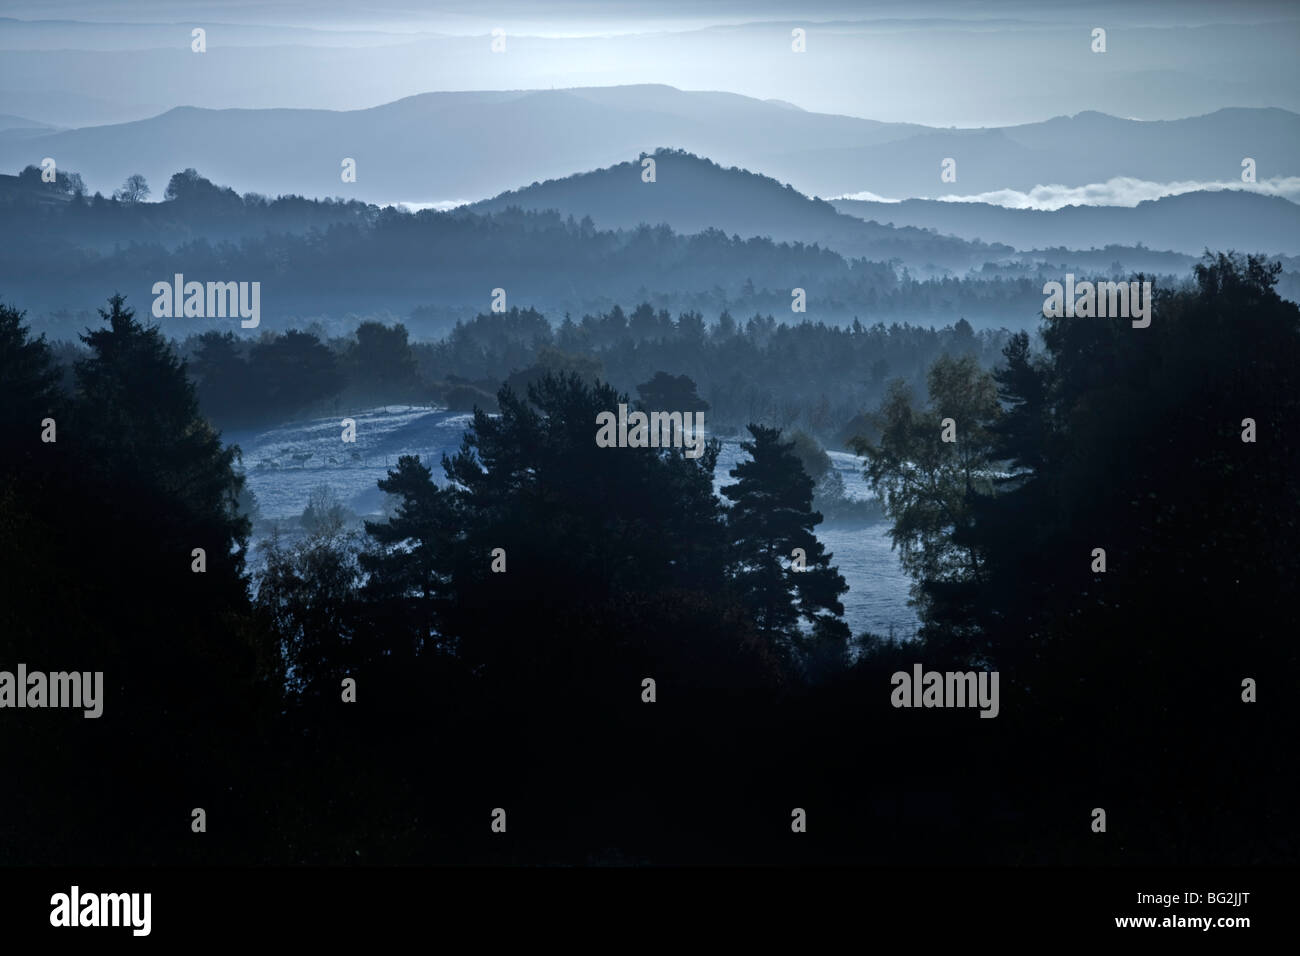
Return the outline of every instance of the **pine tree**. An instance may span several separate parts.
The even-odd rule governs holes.
[[[19,601],[4,600],[13,621],[0,620],[0,631],[14,635],[18,661],[102,674],[102,719],[115,745],[80,725],[43,722],[30,734],[7,735],[26,750],[16,761],[44,784],[42,802],[15,810],[32,822],[32,846],[15,849],[15,859],[35,852],[48,862],[178,862],[197,851],[185,830],[158,825],[198,793],[223,795],[254,786],[255,727],[261,704],[259,654],[270,650],[259,640],[249,605],[243,559],[248,526],[235,504],[243,481],[233,466],[237,449],[226,448],[201,415],[184,367],[157,329],[142,327],[119,295],[100,313],[107,325],[83,336],[92,353],[76,366],[77,394],[57,417],[57,444],[42,446],[61,461],[38,519],[18,528],[22,558],[30,567],[19,583],[29,593]],[[6,319],[0,322],[0,365],[17,349],[28,381],[40,385],[50,371],[36,348],[23,349]],[[117,780],[88,805],[77,796],[87,779]],[[235,830],[249,822],[238,807],[228,809]],[[28,425],[31,442],[39,442],[39,418]],[[0,502],[0,541],[10,520]]]
[[[41,444],[39,439],[41,420],[55,411],[59,373],[43,336],[33,339],[22,323],[25,313],[0,304],[0,444],[5,450],[3,466],[12,467],[33,457],[31,451]]]
[[[782,442],[780,429],[751,424],[749,430],[754,439],[740,445],[750,456],[729,473],[737,482],[722,488],[722,494],[734,503],[727,516],[731,561],[729,569],[742,600],[761,632],[780,637],[790,656],[806,666],[817,660],[819,669],[846,658],[848,631],[841,618],[844,608],[838,597],[849,589],[813,531],[823,515],[812,510],[814,480],[806,474],[792,443]],[[800,622],[810,627],[811,634],[803,633]]]
[[[92,350],[92,357],[76,364],[77,394],[72,415],[76,445],[94,486],[113,489],[117,497],[103,506],[125,519],[135,516],[160,536],[158,543],[169,554],[183,555],[181,582],[201,586],[195,595],[212,596],[217,580],[228,597],[245,594],[247,586],[243,568],[250,523],[237,510],[245,479],[233,467],[239,453],[237,446],[225,446],[201,414],[194,385],[188,380],[186,369],[157,328],[141,326],[121,295],[110,298],[110,311],[99,310],[109,328],[89,331],[81,338]],[[206,578],[190,574],[188,556],[194,547],[204,547],[207,557]]]
[[[0,447],[4,452],[0,457],[0,656],[7,661],[20,660],[43,644],[45,637],[38,620],[41,607],[58,606],[58,513],[64,505],[75,469],[67,468],[67,418],[63,413],[64,399],[58,388],[59,373],[44,337],[32,338],[23,323],[24,312],[0,304]],[[54,442],[42,441],[46,418],[54,419]]]
[[[445,589],[449,580],[453,546],[457,536],[450,497],[432,481],[432,472],[415,456],[400,456],[395,468],[377,483],[381,491],[399,498],[394,514],[385,522],[365,521],[366,532],[374,544],[359,557],[362,569],[369,575],[364,595],[372,608],[382,610],[388,625],[388,637],[397,643],[399,634],[408,634],[408,651],[420,652],[428,642],[441,643],[447,639],[439,636],[439,608],[445,600]]]

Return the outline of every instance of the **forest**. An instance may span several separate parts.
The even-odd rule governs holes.
[[[1207,253],[1187,287],[1157,289],[1150,328],[1092,318],[1045,319],[1037,333],[781,325],[759,319],[724,329],[646,306],[591,315],[541,336],[535,312],[478,318],[423,350],[398,326],[365,326],[346,344],[294,330],[247,343],[210,332],[179,346],[113,294],[74,354],[34,334],[18,300],[6,297],[0,321],[0,659],[36,670],[103,671],[102,715],[12,710],[0,761],[42,786],[12,790],[0,826],[0,857],[10,863],[932,863],[1294,863],[1295,759],[1274,741],[1294,739],[1300,460],[1300,309],[1277,295],[1279,266],[1262,257]],[[380,483],[398,507],[359,530],[323,519],[301,540],[270,540],[253,575],[238,449],[222,441],[221,424],[262,413],[234,384],[241,381],[278,411],[330,400],[349,387],[471,387],[472,424],[439,471],[403,457]],[[842,619],[843,578],[814,535],[813,483],[788,433],[822,392],[830,409],[822,434],[845,433],[883,507],[923,625],[914,642],[850,633]],[[619,403],[655,402],[654,372],[687,376],[723,420],[742,423],[745,455],[715,495],[716,442],[695,460],[677,448],[598,448],[594,421]],[[891,674],[927,668],[999,672],[998,716],[891,706]],[[207,811],[208,839],[196,839],[189,824],[193,807]],[[1108,839],[1089,831],[1090,811],[1107,810]],[[792,807],[806,811],[807,833],[791,833]],[[780,377],[763,370],[774,355],[790,363]],[[510,820],[504,834],[487,827],[497,809]]]
[[[439,338],[488,307],[495,288],[507,291],[507,305],[536,309],[557,323],[566,312],[600,314],[641,301],[658,310],[719,315],[783,314],[844,327],[852,323],[952,324],[963,317],[978,326],[1031,329],[1041,305],[1043,283],[1071,268],[1111,278],[1141,268],[1155,273],[1166,288],[1185,283],[1193,257],[1144,249],[1051,250],[1024,256],[989,255],[987,264],[959,275],[933,266],[926,244],[931,236],[938,252],[954,240],[914,229],[923,241],[875,243],[872,258],[842,255],[823,244],[730,234],[716,226],[685,234],[660,221],[602,230],[589,218],[511,206],[493,211],[409,209],[350,201],[240,195],[189,168],[172,176],[161,202],[134,201],[128,194],[85,196],[72,172],[53,184],[33,183],[32,166],[15,177],[0,177],[0,208],[15,227],[0,235],[0,287],[23,300],[53,338],[73,339],[93,316],[88,306],[107,287],[143,304],[154,283],[180,273],[199,281],[240,278],[261,283],[265,326],[280,331],[318,321],[338,335],[354,327],[356,318],[405,322],[418,340]],[[207,330],[203,320],[175,320],[172,327],[182,336]],[[792,313],[792,289],[805,289],[807,313]],[[1283,278],[1294,291],[1296,277],[1289,271]]]
[[[665,369],[691,378],[711,408],[710,427],[738,430],[753,420],[798,426],[841,448],[864,414],[880,402],[892,378],[923,388],[927,369],[940,354],[971,355],[984,366],[994,363],[1010,334],[1004,330],[975,331],[965,320],[946,328],[858,323],[843,328],[805,321],[791,325],[757,313],[742,323],[725,311],[714,324],[695,311],[673,316],[644,302],[627,313],[617,305],[606,313],[566,319],[555,328],[537,310],[513,308],[504,313],[483,313],[455,325],[446,337],[432,342],[412,341],[405,323],[362,322],[350,335],[330,336],[320,326],[265,333],[255,339],[212,330],[173,343],[197,387],[204,414],[219,427],[275,423],[300,414],[328,414],[365,402],[440,403],[459,410],[496,409],[495,391],[504,382],[517,392],[546,373],[574,373],[589,382],[607,381],[626,392]],[[61,342],[53,349],[65,369],[72,369],[82,348]]]

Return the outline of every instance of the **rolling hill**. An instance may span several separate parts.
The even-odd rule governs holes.
[[[579,220],[587,215],[598,228],[611,229],[666,224],[678,233],[691,234],[717,228],[726,234],[819,245],[844,255],[880,261],[900,259],[915,269],[937,268],[961,270],[1010,255],[1012,248],[941,236],[924,229],[883,225],[844,215],[826,201],[810,198],[772,178],[736,168],[725,169],[709,160],[682,151],[662,150],[655,152],[655,182],[643,182],[641,161],[628,162],[508,192],[468,207],[473,212],[498,212],[513,207],[534,211],[552,209]]]

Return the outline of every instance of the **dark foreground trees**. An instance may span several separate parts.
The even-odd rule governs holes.
[[[367,525],[378,548],[365,558],[371,593],[400,595],[426,603],[430,612],[412,614],[413,628],[403,643],[449,647],[467,667],[500,687],[503,697],[531,697],[538,687],[557,697],[617,694],[620,684],[656,675],[677,685],[744,686],[763,682],[771,650],[756,636],[719,635],[713,622],[739,614],[727,587],[723,512],[711,489],[717,444],[693,461],[679,449],[601,448],[594,442],[597,414],[628,400],[606,385],[588,386],[576,375],[546,376],[529,387],[526,398],[502,388],[497,417],[478,411],[458,453],[443,461],[448,486],[436,488],[430,472],[414,460],[404,458],[383,487],[401,498],[400,510],[392,523]]]
[[[546,825],[524,840],[529,852],[554,861],[604,850],[599,833],[637,835],[614,843],[648,849],[647,832],[680,853],[708,827],[691,802],[671,796],[689,778],[727,786],[735,734],[753,726],[742,715],[774,704],[805,661],[794,614],[756,626],[747,602],[756,589],[731,577],[727,555],[738,544],[711,483],[719,446],[711,442],[695,460],[679,449],[605,448],[596,444],[597,415],[628,401],[607,385],[588,386],[578,375],[544,375],[521,396],[503,387],[497,416],[477,411],[459,452],[444,459],[442,486],[416,457],[402,457],[380,487],[396,499],[390,520],[365,524],[371,542],[359,558],[366,577],[355,602],[347,588],[312,589],[304,572],[308,561],[333,570],[345,566],[336,544],[318,537],[268,569],[258,601],[273,610],[286,642],[308,655],[294,669],[316,683],[302,690],[311,733],[334,741],[320,773],[337,781],[349,816],[395,828],[394,801],[422,819],[439,820],[500,807]],[[815,541],[804,541],[796,524],[782,534],[809,547],[809,584],[801,589],[779,582],[787,606],[796,594],[819,633],[833,631],[837,606],[820,600],[813,582],[829,572]],[[491,858],[517,844],[481,841],[487,828],[458,835],[443,845],[452,858]],[[806,513],[811,484],[791,455],[778,490]],[[338,705],[342,676],[355,677],[365,708]],[[313,631],[348,634],[347,641],[328,647],[299,638]],[[413,765],[393,749],[397,740],[430,756]],[[391,761],[402,770],[396,792]],[[350,756],[338,763],[335,746]]]
[[[917,411],[897,393],[881,439],[903,508],[916,508],[915,568],[926,600],[924,641],[893,646],[872,642],[848,671],[819,667],[811,636],[834,636],[841,580],[814,542],[809,480],[782,436],[757,426],[725,507],[713,493],[716,447],[691,460],[679,450],[597,446],[596,416],[628,398],[575,376],[541,375],[524,394],[501,390],[499,416],[480,412],[442,473],[404,458],[380,485],[396,502],[359,551],[321,500],[303,542],[277,542],[250,600],[235,458],[197,413],[185,371],[156,333],[112,301],[70,393],[60,392],[47,351],[8,310],[0,318],[0,507],[0,666],[105,672],[104,714],[0,709],[0,761],[10,769],[0,835],[3,861],[523,862],[1293,862],[1294,730],[1297,473],[1297,309],[1274,296],[1266,266],[1220,258],[1205,263],[1196,290],[1163,294],[1148,330],[1090,319],[1048,325],[1042,353],[1015,339],[993,377],[953,359],[933,377],[935,408]],[[920,663],[928,669],[998,668],[1002,676],[999,715],[891,707],[891,674]],[[920,424],[931,414],[957,420],[957,449],[931,448]],[[1108,833],[1091,832],[1093,808],[1108,811]],[[192,809],[207,811],[208,833],[191,830]],[[807,833],[790,830],[793,809],[806,810]],[[491,831],[493,809],[506,811],[507,833]],[[805,550],[805,572],[790,569],[795,546]],[[55,421],[58,441],[42,442],[45,418]],[[1256,703],[1244,703],[1242,681],[1254,680]]]
[[[6,671],[23,662],[30,670],[103,672],[102,716],[87,720],[79,710],[4,710],[1,760],[24,785],[10,786],[3,854],[9,859],[48,862],[131,862],[238,857],[241,844],[185,842],[196,806],[244,826],[261,811],[246,800],[258,763],[255,728],[260,709],[256,638],[249,613],[243,553],[248,523],[235,511],[241,480],[232,467],[235,450],[223,446],[201,415],[186,373],[156,329],[143,328],[119,295],[100,314],[105,325],[84,335],[92,354],[76,368],[76,394],[53,391],[45,343],[28,339],[13,311],[0,313],[0,363],[13,373],[0,377],[0,406],[17,413],[4,421],[5,459],[0,480],[0,526],[6,539],[0,553],[0,658]]]
[[[1125,831],[1132,852],[1151,859],[1170,847],[1180,860],[1262,860],[1274,853],[1260,836],[1295,796],[1296,771],[1279,744],[1297,731],[1295,698],[1287,690],[1265,703],[1262,688],[1295,686],[1300,522],[1300,310],[1273,292],[1278,270],[1258,258],[1215,255],[1198,266],[1193,290],[1159,292],[1150,328],[1091,318],[1051,320],[1043,330],[1044,352],[1034,355],[1024,334],[1011,341],[996,377],[1001,402],[977,421],[971,446],[1003,472],[973,489],[943,479],[949,463],[920,460],[924,473],[914,487],[933,491],[896,512],[903,532],[918,508],[954,515],[932,539],[922,537],[914,564],[925,618],[923,653],[928,661],[987,662],[1002,672],[1004,713],[1036,763],[1036,784],[1057,800],[1070,793],[1086,811],[1099,805],[1143,821],[1138,831]],[[901,467],[886,447],[867,448],[876,481]],[[885,409],[891,421],[922,420],[904,405]],[[972,556],[954,569],[947,556],[958,545]]]
[[[813,531],[823,517],[812,509],[814,483],[795,452],[793,442],[783,443],[778,429],[750,425],[751,440],[740,445],[751,456],[730,473],[737,483],[722,488],[722,493],[733,503],[727,514],[729,572],[744,607],[761,632],[770,635],[791,662],[817,675],[847,666],[849,633],[841,617],[844,609],[838,597],[849,589]]]

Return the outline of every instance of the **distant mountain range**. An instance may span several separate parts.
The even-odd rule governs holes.
[[[0,133],[4,134],[11,141],[42,136],[56,131],[56,128],[19,116],[0,113]]]
[[[436,4],[392,4],[392,18],[363,9],[321,21],[320,4],[94,3],[47,2],[41,20],[0,19],[0,110],[67,127],[145,120],[173,107],[363,109],[430,90],[561,90],[601,82],[609,85],[661,81],[689,90],[726,90],[762,98],[778,97],[816,111],[907,123],[1007,126],[1088,110],[1151,119],[1175,119],[1235,106],[1271,106],[1300,112],[1294,64],[1300,23],[1283,2],[1262,21],[1256,4],[1219,5],[1213,16],[1190,15],[1183,4],[1130,4],[1094,21],[1076,6],[1004,4],[1000,15],[980,4],[947,4],[949,16],[916,4],[893,11],[868,9],[879,5],[841,3],[843,18],[827,19],[796,3],[777,19],[738,22],[746,3],[695,4],[685,23],[658,4],[642,2],[630,30],[599,29],[577,9],[587,7],[610,27],[631,9],[628,4],[563,3],[517,19],[536,3],[460,4],[463,15],[436,16]],[[670,135],[631,148],[674,144],[788,180],[787,172],[719,153],[711,144]],[[1102,57],[1092,51],[1091,30],[1109,28],[1112,49]],[[499,26],[509,35],[508,53],[492,55],[488,31]],[[806,191],[832,195],[870,187],[795,183]],[[822,145],[781,138],[776,127],[769,145],[778,152]],[[530,176],[464,195],[476,199],[533,181]],[[207,53],[191,52],[191,29],[206,28]],[[794,28],[807,30],[807,53],[794,53],[790,38]],[[93,20],[51,19],[78,15],[69,6],[94,7]],[[1100,146],[1083,139],[1053,145],[1085,152]],[[605,157],[580,169],[617,161]]]
[[[50,155],[65,169],[79,171],[89,188],[108,193],[132,173],[143,173],[159,195],[171,173],[188,166],[243,192],[338,196],[374,202],[471,201],[569,174],[628,162],[642,152],[669,145],[773,177],[808,195],[833,196],[866,191],[889,198],[967,195],[1001,189],[1028,190],[1039,184],[1086,185],[1125,175],[1153,181],[1229,181],[1239,177],[1243,157],[1256,159],[1258,178],[1300,175],[1300,115],[1280,109],[1227,109],[1188,119],[1145,123],[1090,112],[1026,125],[974,130],[942,129],[808,112],[783,103],[725,93],[685,92],[668,86],[644,85],[540,91],[427,93],[361,111],[177,108],[146,120],[39,134],[0,129],[0,169],[11,172]],[[357,182],[344,183],[339,173],[345,157],[357,160]],[[956,182],[941,182],[941,162],[948,157],[956,161]]]
[[[845,258],[905,266],[917,276],[966,273],[1021,275],[1039,268],[1184,273],[1206,247],[1287,255],[1294,242],[1297,207],[1285,200],[1238,192],[1190,194],[1175,202],[1147,203],[1136,210],[1108,207],[1031,214],[983,204],[917,200],[894,204],[815,200],[766,176],[720,165],[680,150],[659,150],[647,157],[655,161],[655,181],[647,183],[641,160],[537,184],[455,209],[449,217],[472,218],[524,211],[567,219],[582,233],[613,229],[638,235],[653,259],[661,234],[719,236],[745,242],[784,243],[823,250]],[[185,201],[151,202],[135,205],[90,201],[79,204],[87,211],[68,221],[66,238],[78,247],[107,254],[126,242],[174,247],[200,237],[212,243],[256,239],[269,233],[298,235],[336,225],[369,223],[397,211],[359,202],[315,201],[289,195],[268,204],[262,199],[243,200],[233,190],[209,183]],[[76,204],[67,189],[0,173],[0,208],[20,223],[27,207]],[[975,238],[984,231],[1016,239],[1019,246]],[[1071,224],[1080,213],[1086,213],[1079,229]]]
[[[1255,159],[1258,179],[1295,175],[1300,166],[1300,115],[1283,110],[1234,108],[1174,121],[1145,122],[1090,112],[1017,126],[970,130],[929,130],[871,145],[845,148],[813,148],[761,158],[756,167],[781,178],[804,183],[820,196],[869,191],[887,198],[933,198],[949,195],[971,195],[1005,189],[1027,191],[1038,185],[1058,184],[1078,186],[1125,176],[1162,183],[1181,181],[1226,181],[1240,179],[1242,158]],[[955,160],[955,182],[941,181],[943,159]],[[868,180],[873,186],[852,186]]]
[[[936,230],[947,235],[1007,244],[1022,250],[1065,246],[1075,249],[1144,243],[1148,248],[1198,255],[1207,247],[1300,256],[1300,206],[1283,198],[1236,190],[1191,192],[1140,203],[1133,207],[1105,206],[1069,206],[1053,211],[1010,209],[987,204],[914,199],[895,204],[836,199],[830,204],[838,210],[877,223]]]
[[[14,115],[0,113],[0,130],[5,130],[13,128],[33,128],[42,127],[43,124]]]

